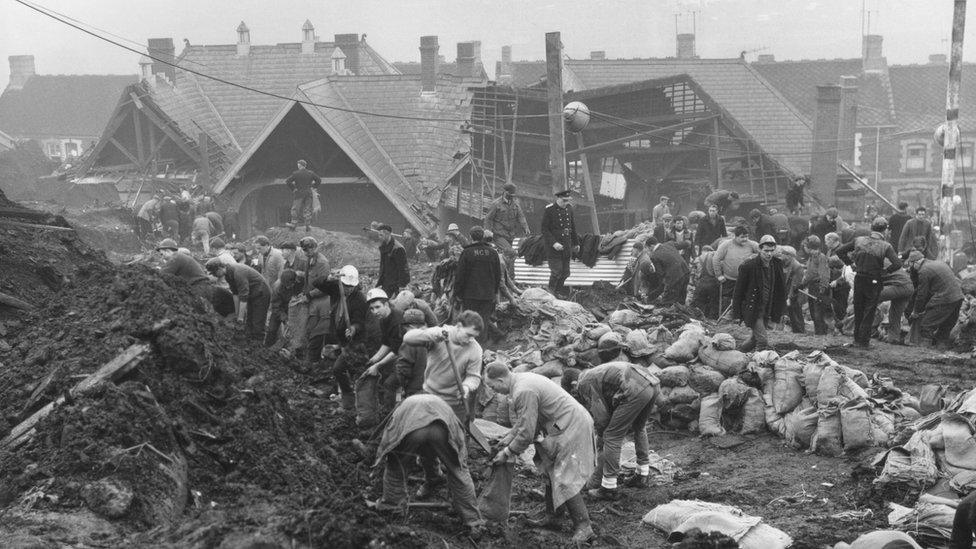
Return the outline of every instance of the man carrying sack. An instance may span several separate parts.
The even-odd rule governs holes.
[[[569,512],[574,528],[573,543],[583,543],[593,539],[594,533],[581,492],[596,466],[596,452],[592,419],[584,407],[558,385],[546,377],[532,373],[511,373],[506,363],[494,362],[486,367],[486,382],[495,392],[509,396],[517,422],[499,443],[501,449],[495,456],[491,464],[501,464],[524,452],[530,444],[535,443],[537,464],[546,476],[546,509],[544,519],[530,522],[534,526],[549,527],[558,525],[558,513],[565,509]]]
[[[646,424],[658,394],[659,379],[642,366],[625,362],[609,362],[583,371],[573,368],[567,368],[562,377],[562,387],[588,409],[593,418],[594,428],[598,435],[598,447],[603,446],[597,460],[602,470],[595,473],[590,485],[594,487],[599,481],[599,487],[588,491],[590,495],[604,499],[617,499],[617,479],[620,468],[620,452],[625,438],[629,433],[634,436],[637,464],[637,473],[628,485],[636,487],[647,486],[650,468],[649,445],[646,430]],[[602,471],[602,479],[596,479]]]

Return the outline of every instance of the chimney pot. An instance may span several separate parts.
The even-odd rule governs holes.
[[[307,18],[302,27],[302,44],[301,48],[302,54],[314,54],[316,38],[314,32],[314,27]]]
[[[682,33],[677,35],[676,40],[676,57],[679,59],[693,59],[697,58],[695,47],[695,34],[691,33]]]
[[[16,55],[14,56],[9,56],[8,59],[10,70],[10,76],[8,85],[8,89],[17,90],[22,89],[30,77],[36,74],[34,55]]]
[[[878,73],[883,72],[886,64],[886,60],[883,56],[883,36],[879,35],[865,35],[863,39],[862,56],[862,64],[864,73]]]
[[[436,85],[438,70],[439,59],[438,52],[439,48],[437,36],[421,36],[420,41],[421,65],[421,89],[422,93],[432,93],[436,91]]]
[[[458,76],[465,77],[479,77],[478,71],[481,58],[480,53],[481,45],[481,41],[470,41],[466,42],[459,42],[457,45],[457,58]]]
[[[250,36],[249,29],[245,23],[242,20],[237,29],[238,38],[237,47],[237,56],[248,56],[250,52]]]

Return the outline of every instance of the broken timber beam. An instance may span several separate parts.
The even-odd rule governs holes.
[[[112,360],[101,367],[95,372],[78,383],[69,392],[69,396],[76,396],[105,381],[113,381],[128,373],[138,365],[149,355],[150,347],[149,343],[139,343],[130,346]],[[40,409],[11,430],[9,434],[0,441],[0,449],[12,449],[27,441],[33,435],[35,425],[66,400],[66,396],[62,396]]]
[[[27,310],[31,310],[35,308],[34,305],[2,292],[0,292],[0,306],[5,306],[17,309]]]

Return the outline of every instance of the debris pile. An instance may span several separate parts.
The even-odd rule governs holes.
[[[0,497],[0,508],[29,534],[40,519],[50,524],[52,513],[64,522],[111,519],[118,537],[157,527],[142,542],[158,541],[160,535],[181,546],[199,537],[248,536],[292,537],[317,546],[420,545],[413,534],[362,505],[361,489],[370,484],[368,466],[352,419],[333,414],[334,406],[320,391],[310,387],[277,356],[244,340],[231,325],[207,312],[181,280],[162,276],[140,265],[113,270],[107,266],[88,272],[32,313],[17,332],[8,335],[10,350],[0,356],[0,438]],[[126,364],[112,383],[96,383],[88,390],[70,390],[112,364]],[[28,430],[21,423],[50,403],[64,398]]]

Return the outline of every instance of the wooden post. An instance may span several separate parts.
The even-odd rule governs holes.
[[[565,153],[565,145],[563,111],[562,71],[562,48],[560,32],[551,32],[546,34],[547,88],[550,156],[550,166],[553,182],[553,192],[569,189],[568,183]]]
[[[209,136],[204,132],[200,132],[199,137],[199,146],[201,161],[200,166],[204,181],[204,185],[206,189],[210,190],[212,185],[211,178],[209,146]]]
[[[709,152],[711,181],[713,190],[719,190],[721,186],[719,150],[719,119],[715,118],[712,122],[712,134],[710,140],[710,150]]]
[[[943,158],[941,180],[940,223],[946,244],[952,225],[955,165],[958,143],[958,122],[961,81],[964,30],[965,26],[966,0],[955,0],[954,7],[948,80],[946,99],[946,115]],[[951,261],[951,252],[947,245],[942,251],[946,261]]]
[[[590,205],[590,215],[593,234],[600,235],[599,221],[597,215],[597,209],[591,179],[588,163],[587,153],[580,154],[581,168],[583,173],[584,189],[586,194],[586,198]],[[581,133],[576,133],[577,147],[581,149],[584,147],[584,141]]]

